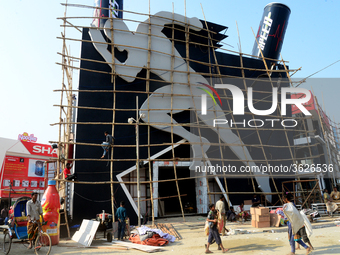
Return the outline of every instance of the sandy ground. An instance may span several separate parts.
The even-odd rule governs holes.
[[[231,250],[226,254],[270,254],[283,255],[290,252],[290,248],[287,236],[286,228],[254,229],[248,223],[244,224],[240,223],[228,224],[227,228],[248,230],[248,234],[241,234],[224,237],[222,239],[223,245]],[[170,244],[164,247],[164,251],[157,253],[165,255],[188,255],[205,254],[204,244],[207,242],[207,237],[205,237],[203,232],[204,218],[199,216],[186,217],[186,222],[182,222],[182,218],[170,218],[156,221],[159,223],[172,223],[183,239]],[[314,231],[313,235],[310,239],[315,249],[311,254],[340,254],[340,227],[335,226],[332,219],[328,219],[329,221],[316,224],[313,224]],[[50,254],[142,254],[146,252],[131,249],[129,250],[116,250],[109,247],[93,248],[84,248],[71,240],[62,240],[58,246],[53,246]],[[34,250],[28,250],[22,243],[13,243],[10,254],[34,254]],[[98,239],[93,241],[92,246],[109,246],[109,243],[104,241],[102,232],[97,234]],[[215,254],[219,254],[223,252],[217,250],[217,244],[212,244],[211,251]],[[283,231],[279,233],[263,232],[265,230]],[[298,250],[295,254],[305,254],[305,250]]]

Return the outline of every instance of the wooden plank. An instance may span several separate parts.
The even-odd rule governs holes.
[[[173,232],[169,225],[170,224],[164,224],[164,228],[166,232],[167,233],[176,237],[177,237]]]
[[[128,250],[128,247],[121,247],[113,245],[111,246],[92,246],[86,247],[88,246],[71,245],[63,245],[59,244],[56,246],[61,247],[70,248],[74,248],[81,249],[79,248],[96,249],[105,249],[122,250]]]
[[[120,245],[118,246],[123,246],[128,248],[135,249],[150,253],[160,251],[164,251],[164,249],[160,247],[156,246],[152,246],[146,245],[137,244],[129,242],[119,241],[114,241],[111,243],[118,244]]]
[[[92,246],[88,247],[83,247],[86,248],[101,249],[105,249],[120,250],[127,250],[130,248],[126,247],[112,246]]]
[[[176,230],[171,223],[164,224],[160,223],[158,223],[157,225],[156,223],[156,228],[160,229],[163,233],[167,233],[174,236],[178,239],[182,239],[182,238]]]
[[[167,223],[169,224],[166,224],[166,226],[169,230],[170,234],[178,238],[178,239],[182,239],[178,232],[176,230],[171,223]]]
[[[175,234],[175,235],[178,239],[182,239],[182,238],[178,231],[174,228],[172,224],[169,223],[168,226],[169,224],[170,229],[172,229],[172,230]]]

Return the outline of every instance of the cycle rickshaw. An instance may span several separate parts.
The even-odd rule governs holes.
[[[1,227],[3,230],[4,235],[3,242],[3,248],[2,250],[5,255],[9,254],[14,236],[13,231],[16,237],[22,241],[22,243],[26,244],[28,243],[27,224],[26,207],[26,203],[32,198],[26,197],[20,197],[15,203],[10,211],[9,220],[9,224]],[[33,247],[36,254],[44,254],[48,255],[51,250],[51,240],[49,235],[40,229],[37,234],[35,240],[33,241],[34,247]]]

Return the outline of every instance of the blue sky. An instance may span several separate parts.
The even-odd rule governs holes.
[[[2,13],[0,20],[2,24],[0,46],[1,66],[0,85],[2,90],[0,104],[0,137],[15,139],[25,131],[38,137],[38,142],[44,143],[58,139],[58,128],[49,125],[58,121],[59,115],[59,108],[52,106],[60,103],[60,95],[52,90],[61,88],[62,73],[60,66],[54,63],[61,61],[61,57],[56,53],[62,50],[62,41],[56,38],[63,32],[62,23],[57,17],[63,17],[65,8],[58,1],[26,0],[12,0],[2,2]],[[340,24],[340,1],[310,0],[295,0],[279,1],[289,6],[292,12],[289,21],[282,49],[282,55],[292,69],[302,67],[301,71],[293,77],[297,78],[306,77],[340,59],[340,54],[338,25]],[[250,54],[254,43],[254,38],[251,28],[256,31],[263,13],[263,9],[270,1],[256,0],[204,0],[198,1],[186,0],[186,13],[188,17],[197,17],[203,20],[203,15],[200,3],[202,4],[205,16],[208,21],[228,26],[226,43],[234,47],[225,46],[228,50],[239,50],[236,25],[237,21],[240,32],[242,51]],[[325,82],[313,83],[313,89],[321,104],[323,96],[325,109],[330,116],[340,122],[339,109],[340,105],[339,101],[340,85],[337,79],[326,79]],[[161,11],[171,11],[174,3],[174,11],[181,14],[185,14],[184,1],[151,0],[151,14]],[[123,9],[139,12],[149,13],[149,1],[143,0],[125,0]],[[338,63],[317,74],[312,78],[339,78],[340,61]],[[92,16],[92,9],[70,7],[67,11],[67,16]],[[71,52],[75,56],[79,56],[80,48],[77,43],[67,42]],[[80,38],[80,33],[69,28],[66,32],[67,37]],[[94,0],[73,1],[68,2],[93,6]],[[75,20],[77,24],[88,26],[91,19],[79,21]],[[74,88],[77,88],[78,72],[74,71]],[[310,89],[309,82],[300,86]],[[125,18],[136,18],[136,16],[125,14]],[[129,24],[130,29],[135,29],[136,24]]]

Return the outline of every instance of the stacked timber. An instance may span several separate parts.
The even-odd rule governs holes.
[[[174,236],[179,240],[182,239],[182,238],[175,228],[174,228],[172,224],[169,223],[165,224],[159,223],[155,225],[157,226],[156,227],[162,231],[163,233],[167,233]]]

